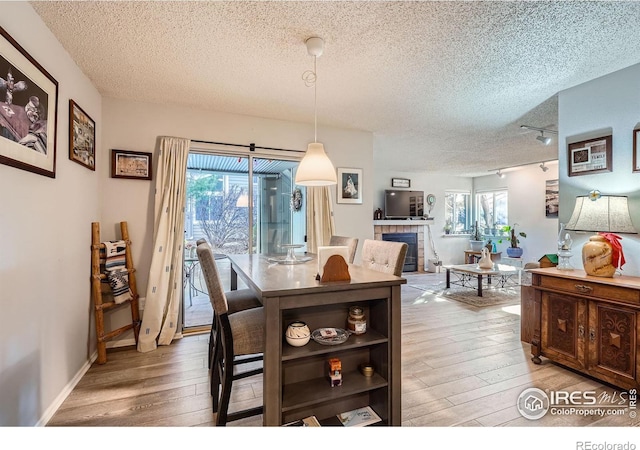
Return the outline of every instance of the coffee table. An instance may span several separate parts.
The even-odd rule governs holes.
[[[477,290],[478,296],[482,297],[483,287],[483,280],[486,276],[487,284],[491,285],[492,281],[496,281],[495,285],[499,287],[504,287],[512,277],[517,276],[519,285],[521,281],[521,268],[503,264],[494,263],[492,269],[480,269],[477,264],[449,265],[442,266],[446,269],[446,288],[450,288],[452,284]],[[476,283],[472,283],[475,278]],[[451,278],[454,274],[454,279]]]

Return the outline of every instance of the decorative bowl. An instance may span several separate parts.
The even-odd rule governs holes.
[[[287,328],[285,335],[287,343],[291,345],[296,347],[300,347],[306,345],[309,341],[311,337],[311,334],[309,329],[305,322],[297,321],[290,324]]]

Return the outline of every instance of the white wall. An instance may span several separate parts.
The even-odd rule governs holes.
[[[520,246],[523,250],[523,262],[537,262],[544,254],[557,254],[557,240],[559,222],[558,218],[547,218],[545,208],[546,180],[558,179],[558,162],[549,162],[545,164],[550,169],[544,173],[537,164],[504,170],[505,178],[500,178],[493,174],[474,179],[474,192],[507,188],[508,192],[508,218],[510,226],[517,222],[516,232],[524,231],[528,238],[520,238]],[[502,256],[506,256],[506,249],[510,243],[504,242],[497,245],[498,251],[502,251]]]
[[[59,84],[56,147],[56,175],[54,179],[0,164],[0,190],[2,196],[0,214],[0,299],[2,322],[0,329],[0,426],[23,426],[34,425],[57,407],[55,403],[73,377],[87,365],[89,357],[95,351],[95,332],[91,321],[90,264],[91,221],[100,220],[99,174],[69,160],[69,133],[68,106],[70,97],[96,122],[97,152],[103,154],[100,138],[103,128],[100,95],[45,26],[27,2],[1,2],[0,25],[37,61],[56,79]],[[101,159],[97,164],[98,171],[104,170]]]
[[[558,141],[562,143],[559,154],[560,170],[560,221],[566,223],[570,218],[576,196],[588,194],[592,189],[599,189],[602,194],[629,195],[629,207],[632,220],[637,230],[640,230],[640,173],[632,173],[633,128],[638,127],[640,119],[640,65],[635,65],[559,93],[559,132]],[[568,177],[567,165],[567,146],[571,143],[601,136],[612,133],[613,139],[613,157],[612,172]],[[640,241],[637,235],[623,235],[622,243],[626,262],[621,273],[634,276],[640,275]],[[574,240],[572,265],[577,268],[582,268],[581,247],[592,233],[582,233],[570,232]]]

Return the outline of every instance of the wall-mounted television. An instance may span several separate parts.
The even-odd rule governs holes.
[[[385,190],[384,210],[385,218],[390,219],[397,219],[420,218],[424,217],[424,191],[400,190]]]

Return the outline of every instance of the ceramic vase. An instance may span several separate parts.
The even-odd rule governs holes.
[[[589,275],[603,277],[613,277],[615,273],[616,269],[612,262],[612,246],[603,236],[595,235],[590,237],[588,242],[585,243],[582,249],[582,259],[585,272]]]
[[[493,267],[493,262],[491,259],[489,251],[486,247],[482,249],[482,254],[480,259],[478,262],[478,267],[481,269],[492,269]]]

